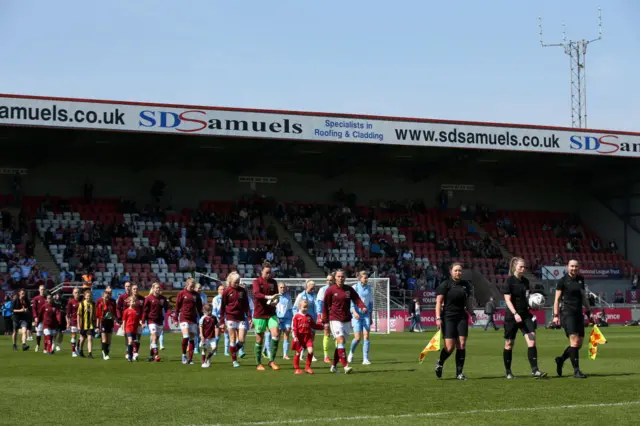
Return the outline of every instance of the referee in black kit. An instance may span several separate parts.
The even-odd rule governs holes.
[[[466,356],[466,342],[468,335],[469,313],[475,323],[476,316],[473,310],[472,299],[473,289],[472,284],[461,279],[463,270],[461,263],[453,263],[450,268],[451,278],[446,280],[437,288],[436,311],[436,322],[438,329],[443,331],[445,346],[440,353],[440,358],[436,365],[435,372],[437,378],[442,378],[443,364],[456,349],[456,380],[468,380],[463,374],[463,370]],[[444,319],[442,316],[444,303]]]
[[[562,323],[570,343],[561,356],[556,358],[557,372],[558,376],[562,376],[563,365],[567,358],[569,358],[574,369],[574,378],[583,379],[588,377],[581,372],[579,365],[579,351],[582,346],[585,334],[584,319],[582,308],[583,304],[587,311],[587,316],[590,316],[590,304],[586,292],[584,277],[578,274],[579,270],[579,262],[576,260],[570,260],[567,267],[569,273],[561,278],[558,282],[554,304],[553,324],[560,325],[559,308],[560,302],[562,299]]]
[[[528,357],[532,372],[532,377],[537,378],[542,378],[548,375],[544,372],[540,371],[538,367],[535,326],[529,305],[528,298],[530,290],[530,284],[528,280],[524,275],[526,265],[523,258],[515,257],[511,259],[509,269],[509,276],[504,285],[503,292],[507,310],[505,315],[504,332],[505,344],[503,354],[503,358],[507,379],[514,379],[515,377],[512,373],[511,368],[513,348],[518,331],[522,332],[528,347],[527,351]]]

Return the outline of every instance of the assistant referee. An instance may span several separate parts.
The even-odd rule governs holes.
[[[560,325],[559,308],[560,303],[562,299],[562,323],[570,343],[561,356],[555,358],[558,376],[562,376],[564,362],[569,358],[574,369],[574,378],[583,379],[588,377],[581,372],[579,365],[579,351],[582,346],[585,334],[584,319],[582,308],[583,305],[587,310],[587,316],[590,316],[590,304],[586,293],[585,282],[584,278],[579,274],[579,262],[576,260],[570,260],[567,267],[569,273],[562,278],[558,282],[554,304],[553,324]]]

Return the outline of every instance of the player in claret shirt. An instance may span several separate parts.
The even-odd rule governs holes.
[[[216,338],[219,333],[218,322],[216,317],[212,315],[212,305],[206,304],[204,307],[204,316],[201,317],[199,323],[199,330],[200,340],[202,343],[202,368],[210,368],[210,360],[217,347]],[[207,350],[209,351],[207,355]]]
[[[56,352],[60,352],[63,339],[63,333],[67,328],[67,324],[65,312],[65,306],[62,297],[60,293],[56,293],[53,298],[53,305],[57,308],[60,313],[60,320],[56,331],[55,348]]]
[[[305,372],[309,374],[315,374],[311,368],[311,364],[313,356],[314,330],[321,330],[325,327],[316,323],[313,317],[308,312],[310,304],[308,300],[302,299],[299,303],[298,308],[299,310],[293,318],[292,326],[293,338],[293,348],[295,352],[294,361],[295,374],[303,374],[300,368],[300,356],[303,350],[307,349],[307,355]]]
[[[335,284],[327,289],[324,297],[323,306],[323,323],[329,323],[331,332],[337,343],[331,368],[331,372],[337,372],[336,366],[339,359],[343,366],[346,374],[352,373],[352,369],[348,364],[345,351],[345,343],[350,333],[352,316],[350,311],[351,303],[352,302],[359,307],[362,313],[367,314],[369,311],[358,295],[357,292],[350,287],[345,285],[345,271],[340,269],[335,272]]]
[[[78,288],[73,288],[73,297],[68,301],[66,309],[67,321],[67,325],[69,326],[71,333],[71,337],[70,341],[72,349],[72,357],[77,357],[78,353],[76,344],[76,340],[78,336],[78,308],[80,304],[80,293]]]
[[[221,299],[221,323],[225,325],[229,334],[231,355],[234,367],[239,367],[240,365],[237,361],[239,331],[240,325],[247,317],[249,322],[251,321],[248,292],[244,288],[239,285],[240,281],[240,275],[236,272],[232,272],[227,278],[227,286],[223,292]]]
[[[134,357],[134,348],[139,330],[140,317],[136,309],[137,301],[133,296],[128,299],[128,308],[123,312],[122,321],[122,325],[125,331],[125,336],[127,343],[127,361],[131,362],[139,358]]]
[[[195,282],[193,278],[188,278],[185,283],[185,289],[179,292],[176,298],[176,304],[175,321],[179,322],[182,333],[182,364],[193,364],[193,359],[195,336],[198,331],[197,317],[202,314],[202,300],[199,295],[195,290]],[[187,348],[188,350],[188,358],[187,355]]]
[[[159,283],[153,283],[150,295],[146,297],[143,308],[142,320],[143,325],[146,321],[150,334],[150,354],[149,361],[159,362],[160,358],[158,352],[158,345],[159,337],[163,335],[165,314],[170,308],[167,299],[161,293],[161,287]]]
[[[116,301],[111,297],[112,293],[112,289],[108,286],[103,293],[103,297],[98,300],[96,304],[96,315],[97,327],[100,331],[101,335],[102,353],[103,360],[110,360],[109,354],[113,329],[115,324],[116,312]]]
[[[316,297],[315,302],[316,306],[315,311],[317,315],[317,321],[322,323],[322,318],[324,298],[327,289],[331,287],[335,282],[335,276],[331,274],[327,276],[326,281],[327,284],[319,289]],[[329,357],[329,348],[331,337],[330,327],[328,323],[323,323],[324,325],[323,349],[324,357],[324,363],[331,364],[331,360]]]
[[[37,318],[37,322],[42,328],[45,340],[43,353],[54,354],[53,340],[55,336],[58,325],[61,319],[60,312],[53,304],[53,298],[51,295],[47,295],[44,303],[41,303],[38,314],[35,318]]]
[[[32,318],[34,319],[36,328],[36,343],[35,352],[39,352],[42,337],[43,329],[43,324],[38,321],[38,317],[40,310],[41,306],[46,302],[46,287],[43,285],[39,285],[39,295],[34,297],[31,302],[32,314]],[[46,350],[43,351],[46,352]]]

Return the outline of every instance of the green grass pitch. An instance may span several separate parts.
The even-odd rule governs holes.
[[[232,368],[230,359],[220,354],[213,358],[212,368],[202,370],[198,356],[192,366],[181,365],[179,335],[167,335],[161,363],[147,363],[148,337],[143,337],[140,362],[130,364],[124,360],[124,339],[114,336],[111,361],[102,361],[97,350],[94,360],[71,358],[67,335],[62,351],[52,356],[33,352],[14,352],[6,335],[0,338],[0,382],[3,391],[0,415],[0,424],[183,425],[247,424],[356,424],[361,425],[488,424],[597,424],[636,424],[640,414],[640,328],[603,328],[608,343],[600,347],[597,361],[588,360],[585,347],[581,352],[581,367],[589,379],[556,378],[553,359],[566,347],[567,341],[562,331],[539,330],[538,340],[540,367],[550,375],[549,379],[535,380],[531,378],[523,338],[519,335],[514,352],[513,370],[519,379],[511,381],[503,379],[502,350],[502,332],[472,330],[467,347],[466,382],[454,381],[455,361],[452,356],[446,364],[443,380],[436,380],[433,369],[437,354],[431,352],[422,366],[417,362],[419,353],[434,332],[372,335],[371,366],[361,366],[361,346],[353,364],[355,374],[331,374],[325,363],[314,363],[316,376],[294,376],[291,361],[280,361],[281,371],[256,372],[253,360],[253,337],[249,337],[247,355],[239,369]],[[316,338],[316,350],[321,349],[321,338]],[[564,371],[572,372],[568,361]]]

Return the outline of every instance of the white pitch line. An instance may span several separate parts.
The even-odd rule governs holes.
[[[530,412],[569,409],[616,407],[640,405],[640,401],[627,401],[616,403],[579,404],[551,406],[531,407],[523,407],[499,409],[481,409],[465,411],[445,412],[410,413],[406,414],[390,415],[373,415],[351,416],[328,418],[313,418],[286,420],[235,423],[239,425],[252,426],[286,424],[325,423],[336,422],[353,421],[376,420],[387,420],[409,418],[419,418],[440,417],[454,415],[458,416],[462,415],[489,414],[519,412]],[[226,426],[232,424],[215,424],[213,425],[196,425],[199,426]]]

